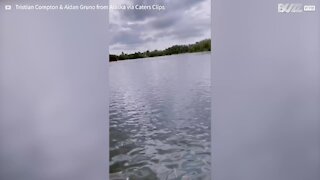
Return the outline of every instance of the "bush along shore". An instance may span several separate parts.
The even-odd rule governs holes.
[[[207,39],[200,41],[193,44],[185,45],[175,45],[168,48],[164,50],[157,50],[141,52],[137,52],[129,54],[123,53],[123,52],[119,55],[110,54],[109,56],[109,60],[110,62],[114,61],[118,61],[131,59],[135,59],[153,57],[170,55],[188,53],[200,52],[211,51],[211,39]]]

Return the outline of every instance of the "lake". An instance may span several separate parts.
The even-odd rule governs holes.
[[[210,125],[211,103],[211,72],[210,53],[195,53],[191,54],[187,54],[158,57],[114,62],[110,63],[110,104],[109,108],[110,120],[110,179],[127,179],[150,180],[157,179],[162,180],[181,179],[185,180],[190,179],[210,179],[211,159],[210,147],[211,135]]]

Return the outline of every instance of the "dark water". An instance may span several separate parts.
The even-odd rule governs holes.
[[[159,179],[163,180],[168,179],[196,179],[210,179],[210,106],[211,102],[210,93],[210,53],[199,53],[197,54],[188,54],[126,61],[110,63],[110,168],[110,179],[128,179],[148,180]]]

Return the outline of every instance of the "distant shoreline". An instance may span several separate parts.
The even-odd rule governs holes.
[[[110,63],[119,62],[133,60],[138,60],[152,58],[158,58],[162,57],[175,56],[182,55],[195,54],[199,54],[203,53],[203,54],[212,52],[210,51],[201,51],[199,52],[189,52],[177,54],[174,54],[161,56],[147,57],[143,58],[129,59],[114,61],[109,61]]]
[[[211,39],[207,39],[200,41],[193,44],[185,45],[175,45],[165,49],[166,50],[157,50],[141,52],[137,52],[129,54],[127,54],[123,52],[119,55],[110,54],[109,57],[109,62],[114,62],[126,60],[139,59],[149,58],[156,57],[166,56],[184,54],[194,53],[205,52],[211,52]]]

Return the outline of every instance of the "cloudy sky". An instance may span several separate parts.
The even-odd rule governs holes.
[[[206,38],[210,38],[211,34],[211,0],[110,0],[111,5],[129,4],[138,5],[151,5],[155,4],[164,5],[166,9],[162,11],[152,10],[110,10],[109,15],[109,19],[111,35],[110,49],[109,50],[111,54],[120,54],[121,52],[130,53],[140,51],[152,50],[156,49],[160,50],[176,44],[189,44]]]

